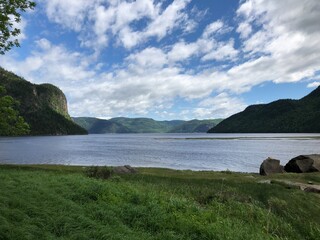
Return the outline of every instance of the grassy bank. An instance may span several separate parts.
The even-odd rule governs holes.
[[[307,193],[295,188],[289,188],[284,184],[263,184],[257,182],[269,179],[253,174],[244,174],[228,172],[200,172],[145,168],[139,169],[139,174],[114,176],[107,180],[87,178],[82,167],[44,166],[17,166],[1,165],[0,170],[0,239],[146,239],[278,239],[320,239],[320,194]],[[316,173],[310,174],[289,174],[272,176],[273,180],[285,179],[306,183],[311,181],[315,184],[320,183],[320,175]]]

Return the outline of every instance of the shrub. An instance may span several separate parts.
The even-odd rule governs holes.
[[[86,167],[85,174],[86,176],[99,179],[109,179],[111,176],[111,170],[107,167],[92,166],[87,168]]]

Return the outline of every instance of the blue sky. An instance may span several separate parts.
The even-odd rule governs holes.
[[[22,22],[17,25],[23,30],[19,38],[22,47],[14,49],[0,57],[0,65],[34,83],[51,83],[62,89],[67,96],[70,115],[108,118],[121,116],[130,117],[150,117],[158,120],[224,118],[243,110],[250,104],[266,103],[282,98],[299,99],[320,85],[320,0],[250,0],[244,1],[180,0],[38,0],[36,9],[23,14]]]

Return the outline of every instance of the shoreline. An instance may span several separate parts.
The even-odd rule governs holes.
[[[316,183],[320,184],[320,174],[319,172],[299,173],[290,173],[288,172],[271,174],[266,176],[261,175],[257,172],[242,172],[226,170],[222,171],[208,170],[192,170],[188,169],[184,170],[168,168],[152,167],[136,167],[132,167],[137,170],[137,174],[148,175],[160,175],[169,177],[196,178],[202,177],[207,179],[214,178],[218,178],[222,176],[230,176],[239,178],[244,177],[252,180],[254,179],[258,180],[265,179],[284,179],[293,180],[299,182],[308,183],[308,177],[317,176],[319,177],[319,179]],[[89,166],[77,165],[45,164],[4,164],[0,163],[0,168],[6,169],[31,170],[36,170],[53,171],[60,172],[79,173],[83,173],[87,169],[93,167],[102,168],[106,168],[111,170],[120,166],[99,166],[91,165]]]

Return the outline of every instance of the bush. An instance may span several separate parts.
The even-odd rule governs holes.
[[[87,168],[86,167],[85,174],[88,177],[100,179],[109,179],[111,176],[111,170],[107,167],[92,166]]]

